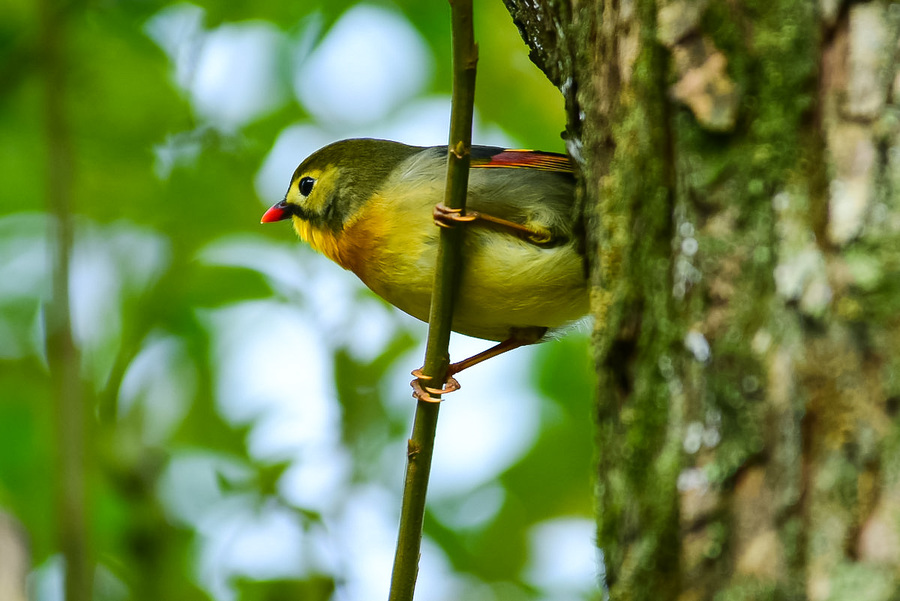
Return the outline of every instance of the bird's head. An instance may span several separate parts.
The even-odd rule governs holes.
[[[284,199],[274,205],[263,215],[261,222],[266,223],[284,220],[293,217],[295,226],[302,224],[336,233],[340,231],[347,220],[374,194],[390,173],[402,160],[421,149],[391,141],[371,139],[350,139],[333,143],[315,152],[300,164],[294,173]]]

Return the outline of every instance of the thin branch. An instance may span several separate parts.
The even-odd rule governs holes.
[[[408,459],[397,547],[393,569],[389,601],[409,601],[413,599],[417,574],[425,509],[425,503],[441,396],[433,396],[431,400],[418,400],[412,435],[408,443]],[[474,38],[472,0],[450,0],[451,9],[453,56],[453,90],[448,155],[448,166],[444,204],[451,209],[465,209],[474,107],[474,89],[478,54]],[[448,349],[453,309],[461,266],[461,228],[441,228],[429,323],[429,328],[423,372],[434,378],[430,382],[440,383],[444,381],[449,363]]]
[[[42,35],[47,155],[47,201],[51,227],[49,243],[53,250],[52,297],[47,310],[47,352],[54,392],[54,415],[56,420],[58,477],[56,495],[59,542],[65,561],[65,601],[89,601],[92,597],[92,576],[93,566],[87,526],[86,476],[87,416],[79,371],[80,361],[73,339],[70,316],[69,267],[74,234],[72,211],[72,157],[65,114],[66,67],[65,62],[65,27],[60,3],[45,0],[40,4]]]

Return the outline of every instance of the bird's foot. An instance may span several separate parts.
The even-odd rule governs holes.
[[[442,203],[438,203],[433,210],[433,217],[434,223],[440,227],[449,228],[455,227],[458,223],[469,223],[478,219],[479,215],[474,212],[463,213],[461,209],[451,209]]]
[[[523,225],[487,214],[474,211],[463,213],[461,209],[451,209],[442,203],[438,203],[433,210],[433,219],[436,225],[446,228],[451,228],[461,223],[471,223],[477,221],[489,224],[532,243],[538,245],[544,245],[552,242],[552,235],[549,230],[535,228]]]
[[[442,388],[436,388],[425,385],[428,382],[434,380],[434,377],[424,374],[422,367],[411,372],[415,378],[410,384],[413,390],[413,397],[420,401],[427,402],[441,402],[442,399],[436,397],[456,391],[461,387],[457,380],[449,374]]]

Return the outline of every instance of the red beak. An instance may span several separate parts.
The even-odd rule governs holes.
[[[261,223],[266,223],[275,222],[287,219],[291,217],[293,213],[286,201],[282,200],[271,207],[265,212],[261,219]]]

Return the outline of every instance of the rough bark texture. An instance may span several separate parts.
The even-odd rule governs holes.
[[[598,376],[598,543],[604,552],[607,583],[612,599],[737,599],[886,600],[900,598],[900,270],[900,73],[897,60],[900,7],[897,3],[782,0],[505,0],[537,63],[568,99],[570,151],[580,161],[596,324],[594,338]]]

